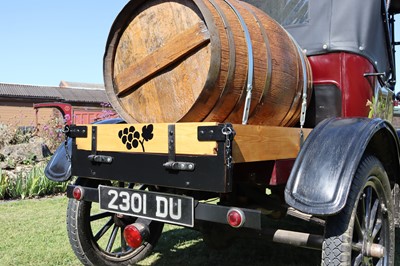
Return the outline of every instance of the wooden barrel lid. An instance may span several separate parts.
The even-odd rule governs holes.
[[[123,118],[129,122],[175,122],[180,121],[189,114],[199,121],[206,116],[209,111],[205,110],[202,114],[202,105],[214,105],[215,103],[208,103],[207,99],[212,90],[206,88],[215,82],[211,65],[218,67],[212,60],[211,29],[205,22],[206,11],[200,9],[195,2],[186,0],[172,1],[154,0],[156,1],[145,1],[139,6],[130,5],[130,12],[122,12],[114,24],[106,51],[105,70],[106,90],[112,105]]]

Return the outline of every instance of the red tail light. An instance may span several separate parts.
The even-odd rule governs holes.
[[[245,222],[245,216],[243,211],[237,208],[233,208],[229,210],[227,214],[227,220],[228,224],[235,228],[238,228],[242,226]]]
[[[82,187],[78,186],[76,186],[73,190],[73,198],[79,201],[80,200],[83,198],[84,194],[84,189]]]
[[[129,246],[135,249],[141,246],[143,242],[147,239],[150,233],[149,230],[148,226],[140,223],[136,223],[128,225],[127,225],[124,230],[124,236],[125,240]]]

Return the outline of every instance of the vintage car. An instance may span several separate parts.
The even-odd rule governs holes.
[[[399,137],[391,122],[393,115],[394,87],[396,81],[394,51],[394,15],[400,11],[400,1],[356,0],[173,0],[137,0],[128,2],[116,19],[110,31],[104,58],[104,76],[106,91],[112,105],[122,118],[90,125],[72,125],[65,128],[66,140],[46,167],[46,174],[50,180],[62,182],[78,177],[68,188],[67,228],[72,249],[84,265],[133,265],[149,255],[162,234],[164,222],[202,231],[206,243],[211,246],[226,246],[232,239],[244,236],[262,237],[276,242],[321,249],[321,265],[399,265],[395,261],[395,227],[399,227]],[[290,229],[279,227],[289,216],[320,230],[299,230],[295,225]]]

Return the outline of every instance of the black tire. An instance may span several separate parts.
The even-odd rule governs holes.
[[[322,249],[322,266],[341,265],[380,265],[385,266],[390,265],[394,265],[394,253],[395,235],[393,217],[393,205],[391,195],[391,189],[388,177],[380,161],[374,156],[368,155],[363,157],[354,177],[348,197],[346,205],[342,211],[336,215],[327,218],[325,229],[325,237]],[[384,247],[383,258],[372,257],[370,244],[374,243],[376,247]]]
[[[147,242],[143,243],[139,248],[133,249],[127,245],[123,237],[122,233],[126,225],[133,223],[138,218],[125,216],[119,216],[115,214],[107,212],[102,212],[98,210],[98,204],[86,201],[78,201],[74,199],[70,199],[68,204],[67,215],[67,228],[69,240],[73,250],[78,259],[85,265],[107,265],[111,266],[122,265],[134,265],[139,261],[148,256],[152,251],[162,233],[164,224],[160,222],[152,221],[149,226],[150,230],[150,236]]]

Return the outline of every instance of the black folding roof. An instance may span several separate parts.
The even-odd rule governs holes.
[[[307,55],[313,55],[327,53],[337,51],[345,51],[359,54],[367,58],[374,65],[378,72],[391,73],[388,48],[390,45],[387,40],[385,32],[386,25],[383,21],[383,17],[382,12],[385,8],[386,0],[245,0],[261,9],[283,25],[300,45],[306,51]],[[392,12],[398,12],[400,8],[399,0],[392,0],[392,4],[391,8]]]

